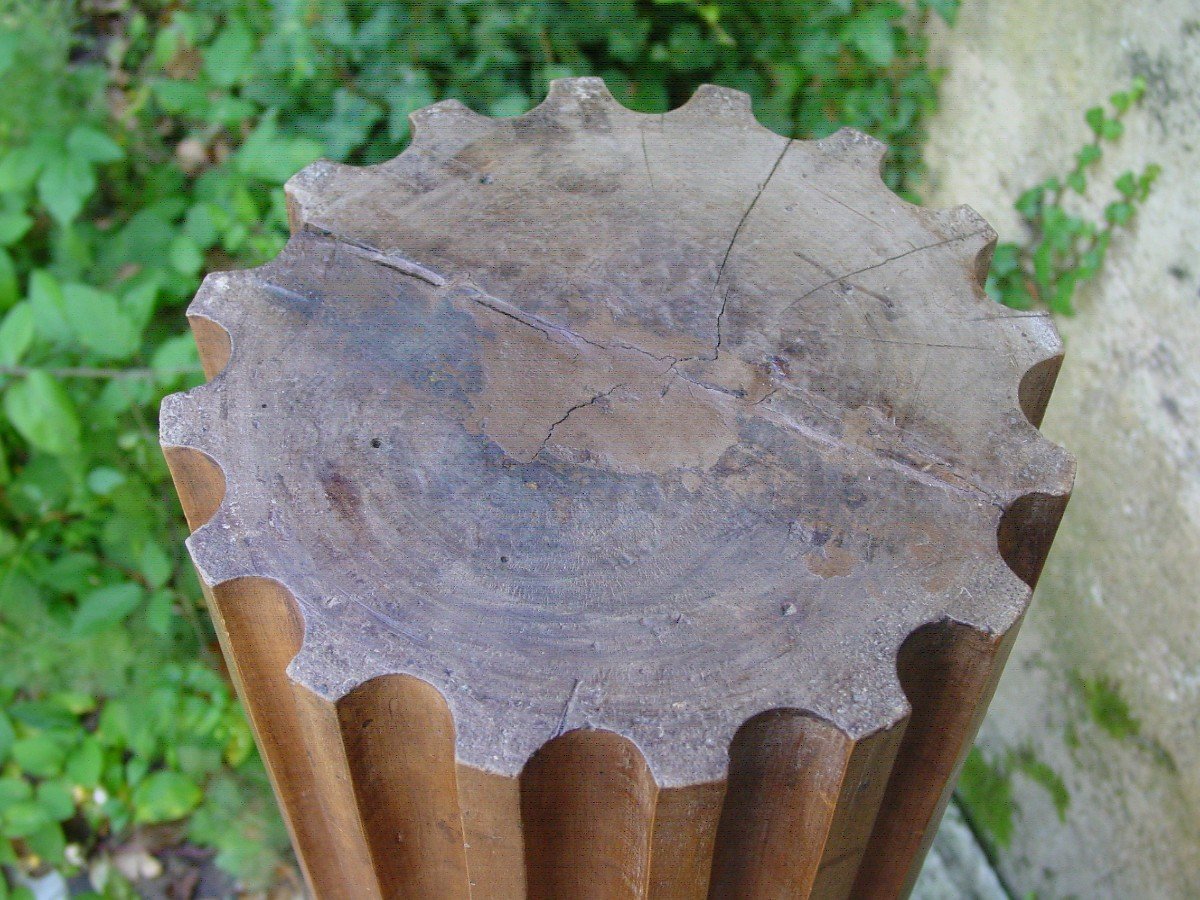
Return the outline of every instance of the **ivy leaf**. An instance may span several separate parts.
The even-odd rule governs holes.
[[[0,763],[4,762],[8,755],[15,740],[15,733],[10,719],[0,710]]]
[[[252,72],[253,52],[253,37],[242,22],[235,20],[224,28],[213,43],[203,52],[204,70],[210,80],[219,87],[228,88],[243,81]]]
[[[67,139],[67,148],[72,157],[92,163],[110,163],[124,158],[125,152],[116,142],[103,132],[85,125],[79,125],[72,130]]]
[[[973,748],[967,756],[958,787],[958,794],[971,815],[973,821],[977,822],[987,836],[999,847],[1006,848],[1011,844],[1014,828],[1014,808],[1011,793],[1010,772],[1003,765],[993,766],[978,748]]]
[[[34,335],[34,322],[32,308],[28,302],[22,301],[11,308],[0,323],[0,365],[12,366],[17,364],[31,345]]]
[[[32,186],[42,169],[44,155],[36,148],[28,146],[11,148],[0,157],[0,193],[20,193]]]
[[[88,593],[81,598],[72,621],[72,632],[76,637],[94,634],[119,623],[133,611],[143,600],[146,591],[139,585],[131,582],[126,582],[99,588]]]
[[[1085,113],[1085,120],[1091,130],[1098,135],[1102,132],[1106,119],[1104,111],[1102,107],[1097,106],[1088,109]]]
[[[61,771],[66,755],[64,748],[60,742],[45,734],[39,734],[15,741],[11,750],[13,759],[24,773],[37,777],[54,777]]]
[[[167,583],[173,571],[174,567],[171,557],[158,542],[148,542],[142,552],[138,564],[138,568],[152,589],[158,589]]]
[[[0,212],[0,247],[8,247],[20,240],[30,229],[34,220],[29,216],[21,212]]]
[[[274,184],[281,184],[302,168],[319,157],[322,149],[318,143],[309,139],[280,135],[276,122],[277,112],[273,110],[263,116],[255,130],[249,135],[234,158],[235,166],[241,173]]]
[[[104,359],[117,360],[128,359],[138,348],[141,337],[140,331],[122,309],[115,297],[85,284],[72,284],[63,285],[64,312],[66,320],[78,342]]]
[[[1110,204],[1106,207],[1104,213],[1106,221],[1115,226],[1124,226],[1132,219],[1135,209],[1131,203],[1119,201]]]
[[[59,382],[43,370],[35,370],[25,378],[10,385],[4,396],[3,404],[4,410],[15,429],[31,446],[57,456],[69,456],[78,452],[81,428],[75,406]]]
[[[5,836],[15,838],[27,837],[52,822],[48,813],[38,802],[31,800],[16,802],[4,809],[2,818],[3,822],[3,832]]]
[[[92,736],[87,736],[67,758],[63,772],[73,784],[89,789],[93,788],[100,783],[103,770],[103,750],[98,740]]]
[[[188,814],[198,806],[202,798],[201,790],[192,779],[178,772],[165,770],[151,773],[139,784],[134,792],[133,799],[135,820],[140,823],[151,824],[176,820]]]
[[[67,225],[76,218],[97,186],[92,164],[84,158],[70,154],[54,156],[47,160],[37,184],[39,198],[50,214],[60,225]]]
[[[75,813],[75,805],[69,785],[58,779],[42,781],[37,787],[36,792],[37,801],[50,818],[54,821],[61,822],[71,818]]]
[[[71,340],[73,335],[65,316],[65,302],[60,284],[52,274],[43,270],[36,270],[29,276],[29,301],[33,314],[36,332],[42,338],[53,343],[63,343]]]
[[[869,8],[848,22],[843,32],[843,38],[854,46],[871,63],[878,66],[890,65],[896,54],[896,34],[890,18],[889,3]]]
[[[343,160],[354,150],[360,147],[367,141],[372,127],[383,118],[383,110],[376,104],[347,90],[341,88],[334,92],[332,117],[325,123],[324,130],[326,137],[325,154],[334,159]]]

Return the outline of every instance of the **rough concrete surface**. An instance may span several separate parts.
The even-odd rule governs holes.
[[[1081,113],[1142,74],[1150,84],[1145,102],[1128,115],[1126,136],[1107,154],[1092,210],[1113,198],[1109,184],[1119,171],[1158,161],[1164,172],[1132,233],[1115,240],[1105,274],[1078,297],[1079,315],[1061,322],[1068,356],[1045,421],[1045,432],[1078,455],[1077,487],[1032,607],[980,738],[985,752],[995,763],[1021,752],[1061,775],[1071,799],[1061,821],[1045,788],[1016,770],[1010,785],[1016,808],[1011,846],[999,850],[1001,874],[1017,896],[1179,898],[1200,896],[1200,437],[1196,427],[1200,396],[1200,4],[1193,0],[1115,3],[1098,0],[965,0],[957,27],[934,34],[934,48],[948,71],[928,147],[931,205],[970,203],[1009,240],[1021,235],[1011,202],[1026,186],[1070,166],[1071,156],[1088,137]]]
[[[951,803],[947,809],[936,839],[925,862],[921,875],[911,896],[911,900],[1007,900],[1008,896],[960,811],[956,803]]]

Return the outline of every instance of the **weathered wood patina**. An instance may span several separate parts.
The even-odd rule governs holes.
[[[1036,430],[1062,354],[1050,320],[998,307],[980,289],[995,234],[970,208],[929,212],[898,199],[879,180],[880,143],[847,129],[821,141],[791,141],[758,125],[743,94],[709,86],[667,115],[641,115],[617,105],[597,78],[557,81],[543,104],[520,118],[489,120],[450,100],[413,114],[414,142],[398,159],[365,169],[318,161],[288,182],[293,237],[277,259],[255,270],[209,275],[189,312],[211,382],[163,402],[161,438],[194,533],[188,543],[310,881],[321,898],[681,898],[894,897],[907,891],[992,690],[1070,490],[1073,461]]]

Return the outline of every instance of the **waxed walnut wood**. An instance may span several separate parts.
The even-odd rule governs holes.
[[[1062,355],[1049,319],[996,306],[980,288],[996,236],[971,209],[921,210],[890,194],[878,176],[882,145],[847,129],[821,141],[790,141],[758,125],[743,94],[709,86],[665,116],[624,110],[596,78],[556,81],[545,103],[517,119],[489,120],[449,100],[413,114],[413,144],[394,161],[360,169],[318,161],[287,184],[292,240],[274,261],[251,271],[210,274],[189,310],[209,383],[163,401],[162,443],[193,533],[189,543],[230,668],[244,700],[309,883],[319,898],[888,898],[908,893],[994,687],[1070,492],[1073,461],[1037,431]]]

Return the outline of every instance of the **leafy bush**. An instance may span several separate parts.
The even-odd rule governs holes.
[[[111,0],[0,0],[0,589],[0,862],[33,872],[50,865],[71,872],[111,852],[138,827],[190,817],[192,840],[222,849],[222,859],[247,880],[266,878],[284,845],[244,721],[221,676],[197,583],[182,552],[184,530],[156,438],[155,412],[163,394],[199,382],[199,365],[182,315],[203,271],[257,264],[277,253],[286,236],[280,183],[316,156],[366,163],[395,155],[408,137],[408,112],[449,95],[493,116],[520,113],[543,95],[550,78],[574,74],[603,74],[622,103],[655,112],[683,102],[698,83],[712,81],[748,90],[764,123],[791,136],[819,136],[850,123],[892,144],[886,178],[897,190],[910,191],[919,172],[920,122],[934,101],[935,74],[924,63],[923,16],[952,16],[956,0],[748,2],[513,2],[469,0],[399,4],[305,0]]]

